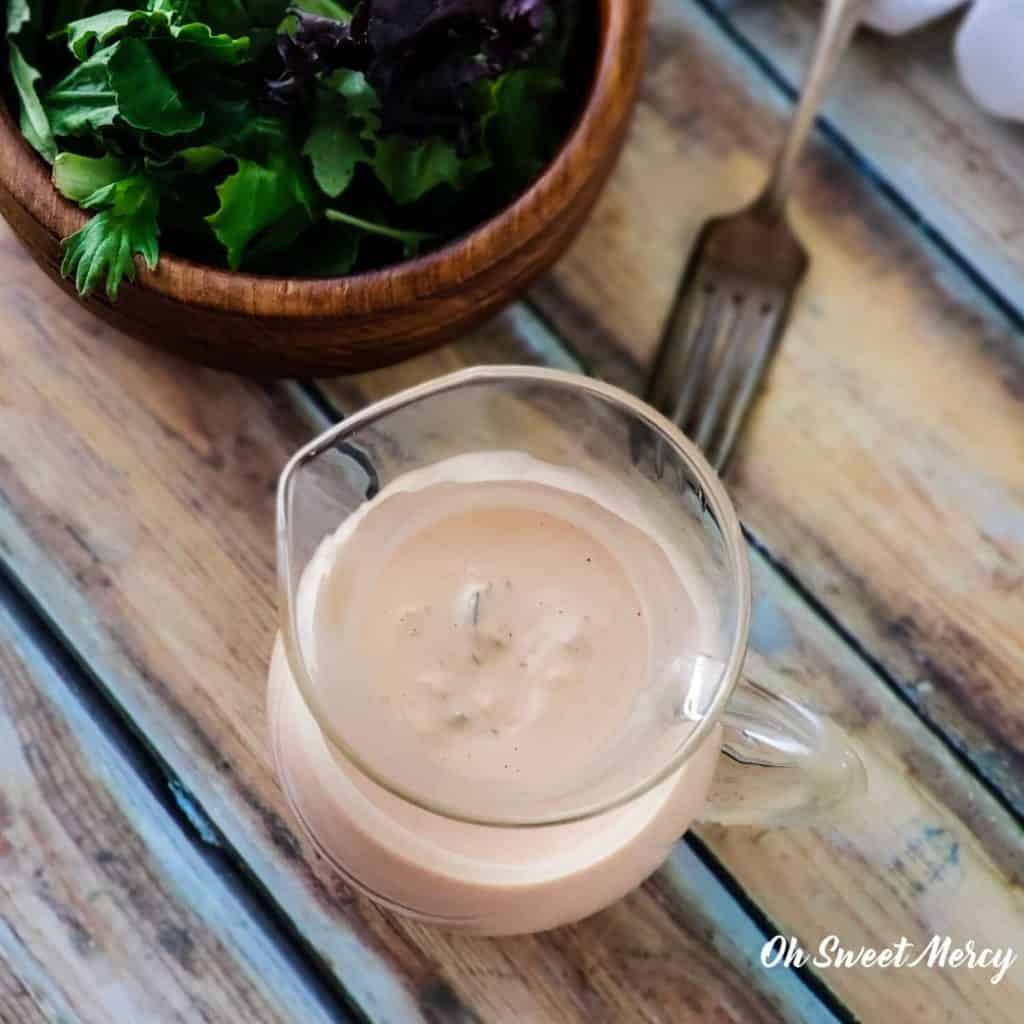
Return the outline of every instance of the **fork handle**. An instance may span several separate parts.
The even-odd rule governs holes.
[[[827,0],[811,63],[806,75],[797,107],[792,116],[785,140],[776,160],[771,177],[757,204],[758,212],[770,220],[781,216],[793,186],[796,167],[806,140],[841,57],[870,0]]]

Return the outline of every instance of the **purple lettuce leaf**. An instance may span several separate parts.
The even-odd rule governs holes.
[[[295,9],[297,26],[293,34],[280,37],[278,48],[283,72],[267,85],[269,97],[282,104],[304,103],[317,77],[340,68],[362,71],[379,97],[382,134],[399,132],[416,139],[439,135],[456,141],[462,151],[472,147],[479,132],[478,118],[472,107],[473,85],[526,65],[545,40],[553,15],[553,0],[361,0],[348,24]]]

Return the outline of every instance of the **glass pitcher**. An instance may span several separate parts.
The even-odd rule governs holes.
[[[492,935],[532,932],[579,920],[630,892],[656,869],[691,822],[798,825],[829,815],[866,790],[865,769],[848,739],[834,724],[789,696],[744,674],[752,596],[748,560],[739,522],[722,484],[696,447],[653,408],[613,386],[577,375],[524,367],[488,367],[459,372],[397,394],[357,413],[304,447],[285,467],[279,486],[277,531],[281,624],[269,674],[269,718],[274,759],[290,807],[317,849],[355,888],[393,910],[448,928]],[[428,763],[413,734],[395,740],[370,687],[344,664],[332,665],[328,680],[314,656],[313,611],[323,576],[325,544],[421,474],[482,457],[513,466],[509,452],[585,489],[599,484],[699,575],[713,613],[698,645],[682,643],[641,687],[621,725],[598,757],[583,761],[559,757],[557,737],[528,781]],[[558,550],[548,553],[552,579],[560,573]],[[565,706],[565,729],[572,728],[573,708]]]

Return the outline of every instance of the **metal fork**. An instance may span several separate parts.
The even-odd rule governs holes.
[[[683,429],[701,447],[716,470],[723,471],[785,327],[795,295],[808,267],[808,256],[787,222],[785,206],[793,185],[796,166],[827,87],[868,0],[829,0],[799,101],[766,188],[752,205],[734,214],[710,220],[703,226],[685,272],[664,332],[647,399]]]

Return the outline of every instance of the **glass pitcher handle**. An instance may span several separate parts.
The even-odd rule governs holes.
[[[866,792],[867,778],[863,763],[845,733],[827,718],[777,690],[746,677],[738,685],[721,720],[722,751],[701,821],[732,825],[790,825],[811,824],[835,817],[850,801]]]

